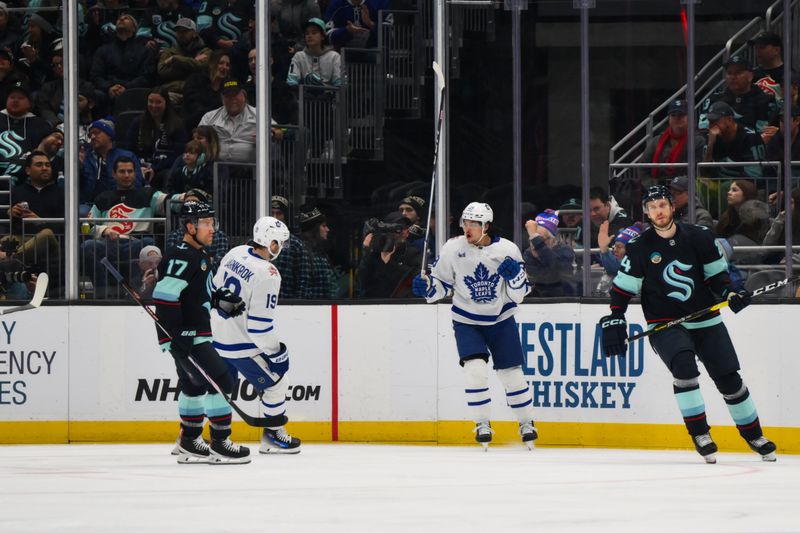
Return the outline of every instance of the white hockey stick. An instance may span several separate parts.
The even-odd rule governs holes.
[[[31,309],[35,309],[41,306],[48,287],[49,279],[48,275],[45,272],[38,274],[33,296],[30,302],[22,306],[12,307],[0,308],[0,315],[3,315]]]
[[[440,99],[437,123],[436,127],[432,177],[431,180],[431,188],[429,197],[428,212],[422,257],[421,276],[426,278],[428,245],[431,219],[434,196],[437,166],[439,150],[441,131],[443,123],[445,96],[445,78],[440,65],[434,61],[432,67],[440,89]]]

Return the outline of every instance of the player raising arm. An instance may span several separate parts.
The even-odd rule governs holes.
[[[507,402],[520,424],[519,431],[523,441],[531,448],[538,435],[533,420],[532,394],[521,368],[524,358],[515,318],[517,306],[530,291],[520,251],[512,242],[489,234],[494,212],[488,204],[473,202],[464,209],[460,223],[465,235],[451,239],[445,243],[430,275],[425,277],[418,275],[411,285],[415,295],[424,296],[430,304],[453,292],[452,318],[458,352],[465,376],[467,404],[475,423],[476,441],[487,448],[493,433],[490,423],[490,396],[488,384],[488,363],[490,354],[497,374],[505,389]]]
[[[270,261],[275,259],[290,236],[287,226],[275,218],[266,215],[256,222],[253,229],[253,238],[248,244],[235,247],[226,254],[213,280],[214,286],[226,289],[243,299],[247,312],[238,316],[228,316],[221,308],[212,313],[211,320],[215,349],[260,392],[263,415],[271,421],[263,431],[259,453],[299,453],[301,442],[287,433],[285,426],[288,421],[285,411],[285,399],[288,388],[287,372],[289,368],[289,353],[285,344],[279,342],[275,329],[274,317],[277,306],[281,282],[280,273]]]
[[[600,319],[605,356],[625,356],[628,330],[624,315],[630,299],[640,293],[642,308],[648,324],[655,326],[711,306],[726,298],[732,311],[736,314],[750,304],[750,293],[743,288],[732,286],[728,272],[728,265],[711,232],[705,227],[675,222],[671,191],[662,185],[649,188],[643,202],[643,208],[652,226],[629,242],[611,289],[611,314]],[[739,373],[740,367],[737,355],[719,312],[715,312],[650,335],[651,345],[672,374],[674,395],[688,431],[698,452],[709,464],[716,461],[717,446],[711,438],[703,397],[699,389],[697,357],[703,364],[724,399],[739,432],[751,448],[767,461],[775,461],[775,444],[764,437],[753,400]]]

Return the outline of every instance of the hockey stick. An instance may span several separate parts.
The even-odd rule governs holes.
[[[429,198],[428,211],[422,257],[421,271],[420,275],[424,278],[426,278],[428,245],[435,188],[436,176],[441,133],[443,122],[445,98],[445,78],[440,65],[434,61],[432,65],[433,70],[440,89],[440,99],[435,136],[435,140],[431,186]]]
[[[635,340],[646,337],[663,330],[703,316],[728,306],[728,301],[725,300],[712,306],[702,309],[680,318],[658,325],[651,329],[632,336],[627,339],[629,343]],[[782,280],[768,284],[753,291],[750,297],[755,297],[796,282],[800,281],[800,276],[789,277]]]
[[[48,287],[49,277],[47,273],[41,272],[37,277],[34,293],[30,302],[26,304],[19,306],[7,308],[0,308],[0,315],[3,315],[31,309],[35,309],[41,306]]]
[[[226,401],[231,407],[248,425],[256,427],[266,427],[272,421],[268,418],[252,417],[236,405],[233,401],[207,373],[190,354],[187,358],[192,364],[212,386]],[[124,279],[121,273],[109,262],[107,258],[104,258],[100,261],[134,301],[140,305],[154,321],[161,332],[171,340],[172,336],[167,330],[153,310],[144,303],[138,294]]]

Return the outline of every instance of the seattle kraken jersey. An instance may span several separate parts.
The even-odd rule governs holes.
[[[182,330],[192,330],[196,331],[195,344],[209,341],[211,336],[210,317],[211,260],[203,249],[197,249],[182,241],[180,244],[169,249],[162,260],[163,267],[159,267],[160,278],[153,291],[153,298],[156,308],[156,313],[164,326],[174,335]],[[159,330],[159,343],[165,348],[168,341]]]
[[[675,235],[669,239],[660,237],[652,227],[628,243],[625,256],[620,263],[620,269],[612,284],[612,310],[620,296],[626,302],[631,297],[641,293],[641,304],[648,323],[653,325],[685,316],[693,312],[715,305],[721,299],[711,287],[722,287],[729,283],[727,262],[715,242],[713,233],[705,227],[678,223]],[[690,329],[709,326],[721,322],[718,311],[682,325]]]
[[[530,291],[520,251],[513,243],[505,239],[495,237],[489,246],[479,247],[469,243],[463,235],[452,239],[445,243],[438,258],[434,264],[430,275],[432,283],[431,291],[426,295],[427,302],[433,302],[444,297],[449,291],[453,291],[452,319],[457,322],[478,325],[491,325],[502,321],[516,313],[518,304]],[[497,273],[497,269],[507,256],[520,263],[520,275],[508,282]]]
[[[281,282],[281,277],[277,268],[270,262],[255,254],[251,246],[242,245],[232,249],[225,255],[213,280],[213,288],[226,287],[245,301],[246,312],[236,317],[223,318],[215,309],[211,314],[211,322],[214,335],[214,346],[220,355],[227,358],[242,358],[262,354],[270,355],[279,351],[280,347],[278,339],[274,331],[274,316],[277,305]]]

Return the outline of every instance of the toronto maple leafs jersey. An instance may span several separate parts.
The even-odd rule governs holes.
[[[620,263],[620,269],[613,281],[611,292],[612,310],[625,312],[629,299],[640,294],[642,307],[646,320],[651,327],[715,305],[731,288],[727,263],[711,231],[702,226],[677,223],[675,235],[671,238],[662,238],[653,228],[649,228],[628,243],[625,256]],[[722,321],[718,310],[691,321],[685,322],[682,326],[691,329],[712,326]]]
[[[451,239],[445,243],[438,258],[434,264],[430,275],[432,284],[426,298],[429,303],[442,299],[448,292],[453,291],[452,319],[457,322],[476,325],[491,325],[502,321],[517,313],[517,306],[530,291],[530,289],[520,251],[513,243],[505,239],[494,237],[488,246],[479,247],[467,242],[466,237],[462,236]],[[509,256],[520,264],[520,274],[508,282],[498,274],[497,267]]]
[[[252,357],[259,354],[273,354],[279,351],[280,347],[274,328],[274,317],[281,285],[281,277],[278,270],[272,263],[256,254],[251,246],[243,245],[234,248],[225,255],[213,279],[213,288],[225,287],[242,298],[246,306],[245,312],[239,316],[224,318],[215,308],[211,314],[211,323],[214,339],[213,345],[222,357],[231,358]]]

